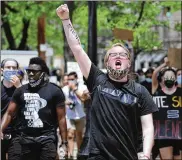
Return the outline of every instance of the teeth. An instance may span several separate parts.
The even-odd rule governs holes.
[[[33,82],[36,81],[32,79],[28,81]]]

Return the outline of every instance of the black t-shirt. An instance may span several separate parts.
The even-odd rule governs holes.
[[[142,83],[141,81],[141,85],[142,85],[148,90],[151,95],[152,93],[152,83],[151,82],[143,81]]]
[[[58,124],[57,121],[56,107],[64,107],[65,98],[61,88],[51,83],[46,84],[46,85],[39,88],[31,88],[29,84],[24,85],[16,90],[12,98],[12,101],[16,103],[19,109],[20,124],[19,129],[25,134],[31,136],[39,136],[45,134],[52,133],[50,132],[55,132],[56,129]]]
[[[97,67],[92,64],[88,79],[87,80],[87,85],[92,97],[92,104],[90,114],[91,114],[90,121],[90,143],[89,152],[95,154],[99,154],[99,152],[106,156],[107,159],[117,160],[119,159],[126,160],[137,159],[138,131],[138,124],[140,124],[140,116],[149,114],[158,110],[154,103],[152,98],[146,88],[135,82],[130,80],[125,83],[116,82],[109,79],[107,75],[100,71]]]
[[[16,89],[17,88],[13,86],[9,88],[8,88],[3,85],[3,82],[1,82],[1,119],[5,113],[7,109],[13,94]],[[10,124],[6,130],[4,131],[7,132],[11,132],[12,130],[13,124]]]
[[[155,113],[154,116],[155,137],[155,139],[171,139],[182,140],[182,97],[182,88],[177,88],[175,92],[171,95],[168,95],[164,93],[162,89],[159,89],[154,93],[153,98],[155,102],[159,109],[159,112]]]

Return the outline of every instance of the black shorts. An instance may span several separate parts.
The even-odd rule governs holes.
[[[57,149],[55,141],[56,143],[56,135],[47,135],[49,136],[32,137],[26,136],[22,136],[20,143],[21,143],[22,147],[22,157],[21,155],[22,160],[35,160],[39,159],[48,160],[55,160],[57,155]]]
[[[161,148],[169,147],[172,146],[173,148],[173,155],[179,155],[180,153],[180,149],[182,152],[182,140],[155,140],[155,146],[160,149]]]
[[[107,160],[107,158],[106,158],[101,154],[89,154],[89,156],[87,160]]]

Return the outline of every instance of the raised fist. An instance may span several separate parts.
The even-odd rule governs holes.
[[[64,4],[60,6],[56,9],[56,12],[60,19],[63,20],[69,19],[69,10],[67,4]]]

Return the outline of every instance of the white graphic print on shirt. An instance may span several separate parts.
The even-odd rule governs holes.
[[[39,94],[35,93],[24,93],[24,99],[26,102],[25,106],[26,110],[24,112],[25,119],[29,120],[28,121],[28,127],[38,128],[42,128],[43,127],[43,123],[39,117],[38,113],[40,109],[45,107],[47,105],[47,101],[44,99],[40,98]]]

